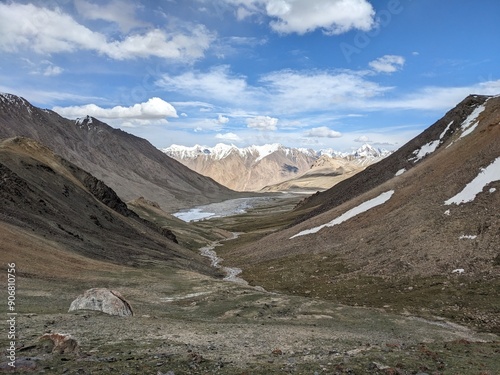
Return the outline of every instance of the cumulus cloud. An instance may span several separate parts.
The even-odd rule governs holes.
[[[276,130],[277,128],[278,119],[267,116],[255,116],[257,117],[248,118],[246,122],[248,127],[260,130]]]
[[[110,40],[103,34],[91,30],[78,22],[58,8],[54,10],[36,6],[32,4],[0,3],[0,51],[16,52],[22,49],[29,49],[41,54],[46,54],[68,52],[75,52],[81,50],[93,51],[117,60],[123,60],[137,58],[157,57],[178,60],[194,60],[202,57],[216,37],[202,25],[193,25],[187,30],[169,33],[160,29],[154,29],[142,34],[132,34],[119,39]]]
[[[217,139],[225,141],[230,141],[237,142],[241,141],[241,139],[237,134],[230,132],[222,134],[220,133],[215,136],[216,140]]]
[[[320,29],[329,34],[341,34],[353,29],[367,31],[375,26],[375,12],[371,4],[366,0],[315,0],[312,5],[310,0],[224,0],[238,7],[237,14],[238,19],[244,19],[253,14],[260,14],[271,18],[270,26],[274,31],[285,34],[294,33],[303,34]]]
[[[119,119],[142,120],[142,124],[150,124],[149,120],[163,120],[168,117],[178,117],[175,108],[170,104],[160,98],[154,97],[145,102],[128,107],[118,106],[111,108],[102,108],[94,104],[90,104],[81,106],[59,107],[54,107],[53,110],[62,116],[71,118],[82,117],[88,115],[101,119]],[[129,124],[135,124],[132,120]]]
[[[333,130],[325,126],[321,127],[319,127],[310,129],[305,135],[307,137],[330,138],[338,138],[342,136],[340,132]]]
[[[405,60],[402,56],[392,55],[386,55],[370,62],[369,66],[376,71],[374,72],[383,73],[391,73],[395,72],[399,70],[404,66]]]

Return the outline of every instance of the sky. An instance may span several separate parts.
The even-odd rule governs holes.
[[[22,96],[36,106],[51,109],[70,119],[91,115],[115,127],[147,139],[159,149],[173,144],[213,146],[218,143],[233,144],[240,147],[276,143],[291,147],[348,151],[367,143],[390,150],[397,149],[440,118],[469,94],[500,95],[500,2],[496,0],[465,1],[457,0],[167,0],[133,2],[125,0],[70,0],[10,1],[0,0],[0,91]]]

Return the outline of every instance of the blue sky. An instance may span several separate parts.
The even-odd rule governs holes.
[[[160,149],[172,144],[212,146],[220,142],[241,146],[280,143],[288,146],[347,151],[366,143],[395,150],[430,125],[470,93],[500,95],[500,21],[500,2],[493,0],[471,1],[453,0],[174,0],[132,2],[113,0],[41,0],[37,1],[0,1],[0,91],[21,95],[38,107],[53,109],[68,119],[91,115],[111,125],[147,139]]]

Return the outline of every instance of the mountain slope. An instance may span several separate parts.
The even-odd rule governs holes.
[[[39,143],[30,139],[18,137],[1,141],[0,146],[0,199],[2,210],[0,217],[0,231],[2,235],[2,258],[16,254],[16,259],[25,259],[26,263],[22,265],[22,273],[37,275],[44,269],[61,266],[66,261],[72,269],[82,262],[96,262],[105,268],[112,264],[118,264],[132,266],[155,260],[167,261],[173,267],[196,270],[209,274],[213,272],[200,256],[179,246],[174,234],[142,219],[127,208],[126,204],[105,184],[75,165],[56,155]],[[54,253],[59,260],[54,263]]]
[[[475,110],[482,108],[489,97],[476,95],[471,95],[465,99],[434,124],[399,149],[383,160],[366,168],[364,172],[338,184],[333,188],[320,194],[312,196],[305,200],[301,206],[302,209],[314,208],[314,211],[298,220],[304,220],[338,206],[360,195],[406,171],[410,170],[432,155],[436,151],[446,147],[461,129],[462,125]],[[497,98],[491,100],[491,107],[495,106]]]
[[[500,303],[498,293],[500,268],[500,97],[470,96],[436,123],[391,156],[333,187],[329,190],[306,199],[298,209],[307,212],[293,226],[236,250],[232,255],[232,261],[246,270],[243,277],[265,287],[311,294],[330,299],[340,298],[345,292],[343,302],[366,300],[378,306],[392,303],[422,280],[422,289],[414,292],[414,302],[418,307],[419,298],[438,298],[424,303],[439,310],[439,299],[464,307],[460,312],[481,325],[500,331],[500,322],[493,308]],[[449,284],[461,273],[464,277],[461,291],[447,293]],[[411,288],[404,292],[401,285]],[[453,308],[446,309],[451,316]]]
[[[18,136],[23,136],[37,140],[68,160],[102,180],[117,192],[120,197],[127,201],[143,196],[147,199],[158,202],[163,209],[171,211],[199,204],[204,204],[236,196],[237,194],[222,186],[211,179],[197,174],[158,150],[147,141],[110,126],[94,118],[88,117],[75,121],[66,119],[49,110],[42,110],[33,106],[24,99],[10,94],[0,94],[0,139]]]
[[[299,177],[293,178],[277,184],[268,186],[262,189],[264,191],[295,191],[293,190],[304,191],[309,190],[314,192],[328,189],[340,182],[351,177],[365,168],[364,164],[370,165],[372,161],[379,161],[376,159],[363,158],[359,159],[349,159],[345,157],[331,156],[323,154],[313,163],[308,171]]]

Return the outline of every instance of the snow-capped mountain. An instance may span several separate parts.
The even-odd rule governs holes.
[[[376,148],[368,144],[365,144],[353,153],[353,156],[358,158],[362,157],[369,158],[371,157],[376,158],[383,158],[391,154],[391,152],[384,149]]]
[[[317,160],[322,157],[341,160],[352,164],[355,170],[378,161],[387,156],[390,152],[378,149],[366,144],[359,149],[351,153],[343,153],[330,149],[326,149],[318,151],[304,148],[290,148],[277,143],[240,148],[234,145],[220,143],[213,147],[197,145],[190,147],[178,145],[173,145],[161,151],[201,174],[208,176],[222,184],[236,190],[259,190],[266,186],[277,184],[288,180],[297,178],[311,170]]]
[[[179,145],[172,145],[169,147],[161,150],[171,157],[178,159],[192,159],[201,156],[205,156],[209,155],[213,160],[221,160],[233,154],[238,154],[242,157],[246,157],[250,156],[255,157],[255,162],[259,161],[275,152],[280,151],[286,155],[290,155],[297,152],[313,157],[317,155],[314,150],[302,148],[289,148],[277,143],[273,144],[267,144],[260,146],[253,145],[245,148],[239,148],[234,145],[229,145],[220,143],[212,147],[197,145],[191,147]]]
[[[189,147],[174,145],[161,151],[201,174],[211,177],[216,181],[234,190],[247,191],[254,191],[270,184],[278,183],[305,173],[316,158],[316,153],[312,150],[290,148],[279,144],[268,144],[260,146],[251,146],[242,148],[232,145],[228,145],[220,143],[213,147],[199,146]]]

